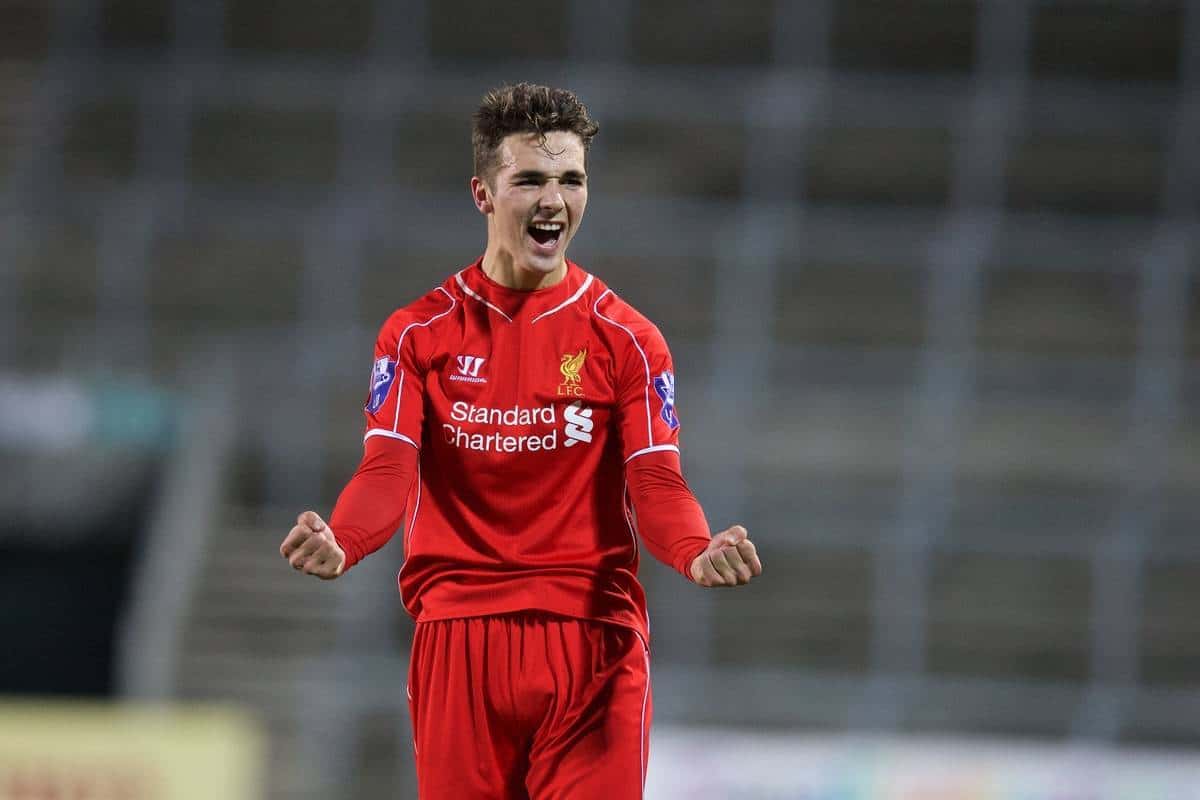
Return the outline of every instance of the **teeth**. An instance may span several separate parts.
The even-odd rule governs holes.
[[[562,223],[535,223],[531,226],[539,230],[552,231],[558,231],[562,229]]]

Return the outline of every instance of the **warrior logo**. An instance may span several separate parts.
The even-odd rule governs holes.
[[[486,383],[486,377],[479,376],[479,371],[487,359],[478,356],[468,355],[458,355],[456,360],[458,372],[449,376],[451,381],[460,381],[472,383]]]
[[[663,421],[673,430],[679,427],[679,421],[675,411],[675,383],[673,373],[669,371],[665,371],[654,379],[654,387],[662,403],[660,414]]]
[[[577,354],[564,354],[561,358],[560,371],[563,376],[563,382],[558,386],[557,395],[564,396],[583,397],[580,372],[587,356],[587,349],[583,348]]]

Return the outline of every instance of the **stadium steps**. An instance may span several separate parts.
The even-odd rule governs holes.
[[[201,574],[202,580],[184,626],[176,689],[183,698],[236,703],[253,711],[265,725],[270,742],[271,779],[286,784],[268,787],[271,798],[305,797],[302,791],[311,766],[300,761],[300,733],[304,718],[300,707],[307,692],[300,682],[317,642],[330,642],[336,635],[336,619],[318,581],[300,581],[279,557],[265,531],[248,517],[220,526],[212,540]],[[309,687],[307,691],[320,692],[320,687]]]
[[[371,689],[366,675],[353,676],[339,672],[331,658],[347,645],[338,632],[355,622],[345,598],[350,586],[298,577],[279,556],[277,549],[291,514],[246,512],[234,509],[213,537],[201,573],[201,581],[184,624],[177,679],[178,694],[186,699],[236,703],[252,711],[264,724],[270,741],[270,799],[316,798],[326,776],[314,772],[322,766],[306,759],[305,748],[313,745],[303,732],[322,729],[329,715],[343,710],[329,708],[330,681],[354,681],[363,697],[382,690],[403,696],[403,666],[398,677],[389,673],[390,687]],[[395,602],[390,581],[384,581],[378,591],[386,602]],[[393,727],[403,714],[394,702],[389,713]],[[387,663],[398,662],[403,654],[397,651]],[[383,780],[369,774],[361,780]],[[352,726],[353,736],[362,733]]]

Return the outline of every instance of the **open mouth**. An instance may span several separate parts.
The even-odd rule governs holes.
[[[565,224],[561,222],[536,222],[529,225],[527,229],[529,236],[533,239],[539,250],[550,252],[555,249],[565,230]]]

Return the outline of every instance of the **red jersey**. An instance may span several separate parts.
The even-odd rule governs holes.
[[[564,280],[546,289],[520,292],[489,280],[478,261],[415,302],[395,312],[384,324],[377,340],[365,436],[419,449],[418,474],[407,497],[403,566],[397,578],[404,606],[419,622],[535,609],[620,624],[649,635],[645,599],[639,582],[636,520],[625,479],[627,463],[649,454],[678,453],[679,431],[671,356],[659,329],[594,277],[570,261]],[[683,544],[693,557],[707,547],[708,537],[692,531]],[[688,560],[675,558],[677,570]]]

